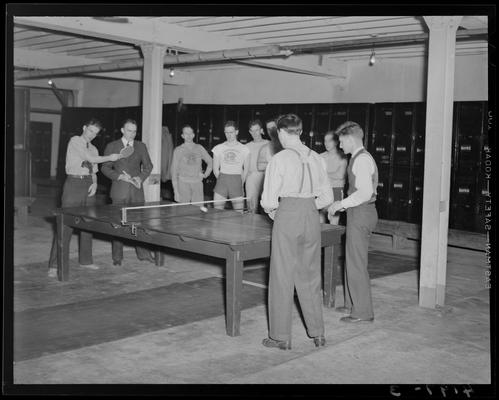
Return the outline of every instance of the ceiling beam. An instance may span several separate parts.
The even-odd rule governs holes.
[[[191,54],[169,55],[165,56],[163,60],[164,65],[168,67],[174,65],[184,65],[205,63],[224,62],[232,60],[239,60],[261,58],[276,56],[282,57],[288,53],[282,53],[279,46],[271,45],[273,46],[265,46],[241,49],[234,49]],[[144,60],[138,58],[130,61],[121,61],[113,63],[102,63],[80,66],[47,69],[43,70],[27,71],[18,71],[14,73],[14,80],[34,78],[71,75],[117,71],[120,70],[128,70],[141,69],[144,64]]]
[[[106,59],[95,59],[97,58],[89,59],[89,58],[50,53],[45,51],[33,50],[28,50],[20,48],[14,48],[13,57],[13,63],[15,67],[23,68],[38,69],[44,70],[53,68],[54,64],[64,68],[70,67],[95,64],[97,62],[106,62]]]
[[[208,32],[195,28],[187,28],[177,25],[167,23],[159,19],[145,19],[138,17],[127,17],[129,23],[115,23],[97,20],[90,17],[15,17],[14,22],[18,24],[88,36],[108,40],[112,40],[139,45],[144,42],[160,44],[180,51],[193,52],[200,52],[215,51],[223,49],[240,49],[251,47],[260,46],[262,43],[229,37],[219,33]],[[337,72],[331,76],[328,70],[316,65],[310,65],[310,70],[304,68],[303,62],[289,58],[285,64],[271,60],[259,60],[259,66],[272,67],[282,70],[286,70],[331,78],[336,76]]]

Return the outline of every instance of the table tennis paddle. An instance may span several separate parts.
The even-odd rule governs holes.
[[[121,158],[126,158],[133,154],[134,150],[134,147],[132,146],[128,146],[121,149],[120,154],[123,157]]]

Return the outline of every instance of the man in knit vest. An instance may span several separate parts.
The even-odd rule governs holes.
[[[341,321],[349,323],[370,322],[374,320],[369,274],[367,269],[369,240],[378,220],[377,212],[375,207],[376,195],[376,190],[378,182],[378,170],[374,158],[363,148],[363,130],[357,123],[348,121],[337,128],[336,133],[339,137],[340,146],[346,154],[352,154],[347,168],[348,184],[348,196],[340,201],[335,201],[329,208],[330,217],[338,211],[347,211],[346,237],[345,294],[345,306],[337,310],[351,314],[342,318]]]

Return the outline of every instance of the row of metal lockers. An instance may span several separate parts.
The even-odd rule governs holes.
[[[424,167],[425,103],[388,103],[356,104],[301,104],[227,105],[165,104],[163,108],[163,124],[168,126],[176,145],[182,143],[180,132],[183,125],[190,124],[196,133],[196,141],[209,150],[225,140],[223,126],[226,120],[235,120],[239,126],[239,140],[244,143],[251,140],[247,124],[253,119],[259,119],[263,122],[277,115],[295,112],[303,121],[303,142],[319,153],[324,151],[323,138],[325,132],[334,129],[347,120],[355,121],[365,129],[365,146],[377,162],[379,173],[377,209],[381,219],[397,220],[421,224]],[[484,231],[484,203],[487,183],[485,179],[484,150],[488,144],[487,129],[487,102],[454,102],[454,108],[451,180],[450,228],[480,232]],[[82,121],[91,116],[101,119],[106,127],[94,143],[101,153],[109,141],[119,138],[121,122],[128,117],[137,120],[140,132],[141,120],[141,110],[138,106],[114,109],[90,108],[65,108],[62,114],[60,147],[62,154],[71,133],[80,131]],[[215,183],[213,175],[205,181],[205,193],[211,193]],[[106,184],[106,177],[100,177],[101,183]],[[57,170],[64,171],[63,163]]]

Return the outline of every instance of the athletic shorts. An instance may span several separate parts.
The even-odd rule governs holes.
[[[243,188],[241,175],[230,174],[226,174],[220,173],[216,184],[214,188],[214,192],[223,197],[228,198],[226,199],[232,198],[243,197]]]

